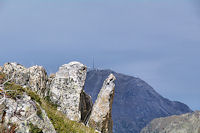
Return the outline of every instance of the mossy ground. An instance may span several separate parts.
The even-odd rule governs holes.
[[[35,93],[28,88],[24,88],[20,86],[13,83],[8,83],[5,85],[5,89],[8,90],[15,90],[13,91],[8,92],[7,96],[12,98],[15,99],[19,96],[23,94],[23,93],[27,93],[30,97],[38,103],[39,103],[41,107],[45,110],[49,118],[54,126],[55,130],[59,133],[95,133],[95,130],[91,128],[87,127],[84,125],[80,123],[75,122],[70,120],[61,112],[57,110],[56,105],[55,105],[50,102],[48,97],[43,99],[44,98],[41,98]],[[40,114],[40,112],[37,113]]]
[[[30,130],[30,132],[33,133],[43,133],[41,129],[40,129],[36,126],[35,126],[31,123],[29,124]]]

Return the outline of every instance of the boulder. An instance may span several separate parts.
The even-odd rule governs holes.
[[[24,93],[21,97],[16,99],[16,100],[9,98],[7,98],[4,104],[5,108],[3,109],[4,113],[5,114],[0,117],[2,117],[1,120],[3,120],[1,124],[3,124],[6,126],[13,124],[11,125],[16,125],[17,128],[15,130],[16,133],[27,133],[31,132],[30,129],[30,125],[32,124],[40,129],[45,133],[56,133],[56,132],[50,120],[47,116],[45,112],[37,103],[30,99],[32,98],[30,97]],[[40,113],[37,112],[40,111]]]
[[[48,77],[45,69],[41,66],[34,66],[29,68],[25,68],[25,67],[19,64],[15,63],[5,63],[2,69],[2,73],[4,73],[7,77],[8,78],[12,78],[11,82],[12,81],[15,82],[17,84],[25,87],[29,87],[32,91],[36,92],[39,96],[43,97],[47,96],[47,94],[49,91],[49,87],[47,87],[47,85]]]
[[[114,82],[116,78],[115,77],[113,74],[110,74],[106,80],[104,81],[103,86],[100,91],[94,105],[92,109],[91,115],[88,122],[88,126],[93,128],[102,133],[112,133],[112,129],[113,123],[111,114],[112,110],[112,105],[114,96],[114,92],[115,86]]]
[[[45,70],[42,66],[34,66],[29,68],[28,67],[29,73],[29,81],[28,83],[29,87],[33,90],[32,91],[36,92],[39,96],[43,97],[47,96],[49,90],[47,86],[48,76]]]
[[[12,80],[14,82],[17,84],[18,84],[23,86],[28,84],[29,77],[29,73],[28,69],[27,69],[23,66],[19,64],[15,63],[8,63],[4,64],[4,65],[2,69],[2,72],[7,75],[7,78],[9,78],[13,77]]]
[[[58,72],[56,73],[55,78],[52,79],[50,87],[50,98],[52,102],[58,105],[58,110],[60,110],[71,120],[77,121],[81,121],[81,106],[82,101],[81,100],[81,96],[83,92],[83,89],[86,77],[87,70],[86,66],[78,62],[70,62],[69,64],[65,64],[60,67]]]

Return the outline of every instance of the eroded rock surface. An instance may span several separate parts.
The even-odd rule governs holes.
[[[110,74],[108,78],[104,81],[103,86],[100,91],[94,105],[92,109],[91,115],[88,122],[88,126],[89,126],[96,129],[96,130],[101,132],[104,133],[112,133],[112,129],[113,123],[111,114],[112,110],[112,106],[114,94],[114,90],[115,86],[114,82],[115,80],[115,76],[112,74]]]
[[[33,90],[31,91],[37,92],[37,94],[43,97],[47,96],[48,91],[47,84],[48,78],[47,74],[45,70],[42,66],[34,66],[32,67],[31,67],[27,70],[29,70],[29,87]]]
[[[4,113],[0,115],[1,117],[1,123],[5,125],[6,126],[10,124],[16,125],[17,128],[15,129],[16,133],[30,133],[30,126],[28,125],[32,124],[39,128],[40,129],[45,133],[56,133],[56,132],[51,122],[47,116],[44,110],[32,100],[31,99],[30,97],[25,94],[24,95],[20,97],[15,100],[10,98],[7,98],[3,104],[1,104],[1,109],[0,113]],[[41,111],[39,115],[39,117],[37,111],[39,110]]]
[[[86,66],[78,62],[70,62],[69,64],[65,64],[61,66],[55,76],[51,82],[50,89],[50,95],[51,101],[58,105],[59,106],[58,109],[62,111],[69,119],[76,121],[81,121],[81,102],[82,104],[81,97],[82,92],[83,94],[83,89],[86,77],[87,70]]]
[[[19,64],[15,63],[7,63],[3,65],[2,72],[7,75],[7,78],[11,78],[12,76],[12,81],[19,85],[23,86],[30,87],[31,90],[35,92],[42,97],[46,97],[49,90],[49,86],[48,88],[47,85],[48,78],[47,74],[45,70],[42,66],[34,66],[29,68],[25,68],[25,67]]]
[[[200,133],[200,111],[196,111],[196,112],[184,114],[182,115],[176,115],[168,117],[161,118],[155,119],[148,124],[141,132],[142,133]]]
[[[29,76],[29,70],[23,66],[19,64],[15,63],[8,63],[4,64],[4,65],[2,69],[2,72],[8,76],[7,78],[9,78],[13,77],[12,80],[14,82],[17,84],[21,85],[23,86],[28,84]]]

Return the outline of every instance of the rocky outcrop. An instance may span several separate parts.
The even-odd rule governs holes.
[[[15,63],[8,63],[4,64],[4,65],[2,69],[2,72],[7,75],[7,78],[9,78],[13,77],[12,80],[14,82],[17,84],[24,86],[26,86],[28,84],[29,76],[29,70],[23,66],[19,64]]]
[[[45,70],[42,66],[34,66],[29,68],[28,67],[29,73],[29,81],[28,83],[29,87],[33,90],[31,91],[37,92],[37,94],[43,97],[47,96],[48,94],[48,89],[47,84],[48,78],[47,74]]]
[[[200,133],[200,111],[196,111],[196,112],[184,114],[182,115],[176,115],[168,117],[155,119],[148,124],[141,132],[142,133]]]
[[[112,133],[112,125],[113,125],[111,113],[112,111],[112,106],[114,94],[114,90],[115,86],[114,82],[115,80],[115,76],[112,74],[110,74],[108,78],[104,81],[103,86],[100,91],[94,105],[92,109],[91,115],[88,122],[88,126],[95,128],[96,130],[101,132],[102,133]]]
[[[30,129],[30,125],[32,124],[40,129],[45,133],[56,133],[56,132],[51,122],[47,116],[44,110],[32,100],[31,101],[31,97],[30,97],[25,94],[22,94],[24,95],[20,97],[15,100],[10,98],[7,98],[3,104],[1,104],[1,109],[0,113],[1,118],[0,119],[2,124],[6,126],[12,124],[12,125],[16,125],[15,132],[18,133],[27,133],[31,132]],[[40,111],[40,113],[37,112]]]
[[[8,78],[12,78],[12,81],[19,85],[26,87],[28,87],[33,91],[37,93],[40,97],[44,97],[49,96],[52,102],[58,105],[58,110],[60,110],[64,113],[65,113],[68,118],[75,121],[81,121],[85,123],[88,119],[88,117],[90,114],[92,106],[92,102],[91,97],[86,94],[83,90],[84,85],[86,77],[87,69],[84,65],[78,62],[71,62],[71,63],[61,66],[58,72],[54,75],[54,74],[49,77],[48,77],[46,72],[44,68],[41,66],[35,66],[28,68],[16,63],[5,63],[2,69],[2,73],[6,74]]]
[[[55,112],[56,110],[55,106],[59,110],[62,115],[64,115],[71,120],[81,122],[88,125],[93,128],[100,132],[105,133],[111,133],[113,123],[111,114],[115,83],[114,85],[115,76],[112,74],[105,80],[102,88],[96,101],[94,107],[93,105],[91,96],[90,96],[83,90],[86,78],[87,70],[86,66],[78,62],[70,62],[69,64],[65,64],[61,66],[56,74],[53,74],[48,77],[45,69],[41,66],[35,66],[28,68],[16,63],[6,63],[2,68],[0,74],[0,81],[1,85],[0,100],[0,121],[4,126],[8,126],[12,131],[12,127],[17,133],[22,132],[26,133],[31,132],[31,125],[35,126],[40,129],[46,133],[54,133],[55,129],[54,128],[42,107],[47,111],[49,117],[57,120],[58,118],[53,115],[56,113],[48,112],[47,110],[48,106],[52,107]],[[4,84],[1,83],[8,79],[12,79],[8,81],[15,82],[12,84],[6,84],[10,87],[15,83],[18,84],[11,89],[15,90],[4,90]],[[54,119],[53,123],[57,130],[57,126]],[[7,95],[8,91],[14,91],[14,92]],[[18,88],[14,88],[19,86],[19,93]],[[2,124],[0,124],[1,129]]]
[[[65,64],[61,66],[55,76],[51,82],[50,89],[50,98],[52,102],[58,105],[58,109],[62,111],[69,119],[76,121],[81,121],[81,119],[83,120],[86,118],[81,118],[81,110],[90,110],[87,108],[91,106],[82,106],[81,103],[84,103],[81,98],[81,95],[85,95],[87,94],[83,94],[83,89],[86,77],[87,70],[86,66],[78,62],[70,62],[69,64]],[[86,112],[82,113],[85,114],[86,114]],[[83,96],[87,98],[89,97]],[[85,109],[83,108],[86,107]]]
[[[42,66],[34,66],[29,68],[25,68],[25,67],[19,64],[15,63],[7,63],[3,65],[2,72],[7,75],[7,78],[12,78],[12,81],[22,86],[30,87],[31,90],[35,92],[42,97],[48,96],[47,95],[49,88],[46,84],[47,84],[48,78],[47,74],[45,70]]]

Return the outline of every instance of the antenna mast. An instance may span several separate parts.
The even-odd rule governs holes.
[[[94,56],[93,58],[93,70],[95,69],[95,65],[94,62],[95,64],[94,60]]]

